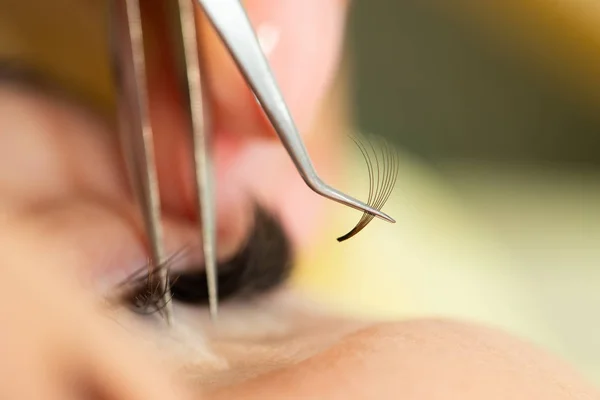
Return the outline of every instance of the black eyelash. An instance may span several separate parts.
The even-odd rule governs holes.
[[[152,274],[147,274],[147,275],[142,282],[138,282],[136,290],[132,291],[127,302],[131,310],[136,313],[142,315],[150,315],[160,311],[172,300],[171,288],[174,282],[170,282],[169,274],[167,274],[167,280],[168,284],[164,287],[161,281],[152,277],[161,268],[157,268]]]
[[[131,311],[141,315],[151,315],[161,311],[172,299],[172,293],[171,289],[178,279],[170,280],[170,270],[174,260],[180,253],[178,253],[161,264],[155,267],[151,270],[146,266],[138,270],[120,284],[117,290],[121,293],[119,297],[121,302],[127,305]],[[163,287],[162,282],[155,278],[159,276],[158,273],[166,269],[167,273],[167,285]]]
[[[247,242],[232,259],[220,262],[218,266],[218,283],[219,301],[225,301],[233,298],[246,299],[269,292],[284,283],[289,277],[293,268],[294,253],[289,238],[276,217],[257,205],[255,209],[255,223]],[[176,284],[172,285],[174,299],[182,303],[201,305],[208,303],[207,280],[205,270],[198,269],[181,273]]]
[[[399,161],[398,156],[393,147],[389,145],[385,139],[381,139],[378,147],[380,150],[381,164],[375,147],[371,141],[368,141],[369,148],[363,144],[359,139],[351,138],[358,147],[363,156],[367,165],[369,180],[369,191],[367,204],[380,211],[389,198],[394,188],[397,178],[399,170]],[[336,239],[340,242],[347,240],[359,233],[371,222],[374,217],[372,214],[365,212],[354,228],[346,234]],[[375,167],[371,158],[371,155],[375,161]]]
[[[247,299],[266,293],[282,285],[289,277],[293,268],[294,253],[288,237],[278,219],[256,204],[254,226],[245,245],[230,259],[220,262],[217,269],[218,273],[219,302],[234,298]],[[177,256],[185,253],[190,248],[186,248],[173,256],[161,265],[150,271],[146,267],[138,270],[117,287],[116,302],[121,305],[127,304],[134,313],[148,315],[161,311],[172,299],[184,304],[203,305],[208,303],[207,279],[205,271],[200,268],[178,272],[166,289],[151,278],[166,268],[169,276],[173,276],[170,270]],[[163,299],[168,292],[167,301]]]

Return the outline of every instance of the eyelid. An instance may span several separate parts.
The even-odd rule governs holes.
[[[145,237],[141,230],[142,228],[141,221],[139,218],[135,228],[130,227],[129,232],[121,234],[129,236],[121,244],[115,239],[111,238],[107,244],[117,251],[117,258],[112,265],[105,264],[99,272],[99,277],[104,277],[106,284],[114,288],[137,271],[144,270],[148,267],[149,252],[144,244]],[[199,241],[195,225],[185,222],[175,221],[168,218],[163,218],[163,223],[165,234],[165,247],[168,255],[167,264],[171,271],[180,271],[192,265],[203,265],[202,247],[198,245]]]
[[[72,258],[78,270],[73,272],[82,279],[85,284],[101,294],[107,294],[130,275],[146,264],[148,255],[143,246],[143,234],[141,228],[141,219],[135,217],[133,205],[118,204],[118,206],[76,197],[59,200],[30,208],[21,212],[19,218],[21,223],[33,225],[40,231],[41,235],[51,241],[52,246]],[[185,246],[198,241],[195,228],[166,218],[164,222],[167,241],[167,248],[171,253],[175,253]],[[202,256],[199,245],[189,245],[195,249],[187,255],[196,261],[201,260]]]
[[[221,301],[231,298],[254,298],[270,292],[287,281],[293,268],[294,254],[289,238],[278,219],[273,216],[262,207],[254,202],[254,222],[247,241],[232,258],[218,262],[218,275],[219,297]],[[184,272],[178,275],[178,282],[172,286],[173,299],[190,304],[205,304],[208,300],[208,295],[206,274],[201,271]]]
[[[161,265],[150,268],[150,264],[148,263],[137,270],[113,288],[112,292],[108,297],[108,302],[118,305],[127,305],[136,313],[144,315],[150,315],[160,311],[165,305],[165,296],[169,303],[172,299],[171,289],[178,279],[177,275],[172,279],[172,274],[178,270],[183,270],[194,265],[198,266],[203,264],[192,248],[186,247],[168,257]],[[157,282],[149,280],[151,276],[155,276],[162,271],[166,271],[169,286],[165,288]],[[164,290],[168,291],[167,296]]]
[[[58,180],[66,185],[51,184],[46,191],[40,193],[33,191],[30,197],[21,200],[19,206],[21,217],[41,231],[43,237],[51,242],[54,248],[71,258],[77,269],[74,273],[94,292],[102,295],[108,293],[131,274],[146,264],[147,254],[141,216],[135,203],[129,199],[123,186],[114,185],[119,178],[121,169],[115,160],[102,158],[109,153],[113,155],[109,132],[77,116],[77,110],[57,105],[52,99],[28,101],[36,97],[24,91],[23,96],[17,103],[23,105],[22,113],[40,124],[30,138],[35,143],[42,143],[46,140],[56,140],[58,145],[46,149],[46,156],[63,166],[50,171],[34,159],[32,163],[32,169],[26,172],[47,181]],[[187,220],[177,220],[164,216],[164,223],[167,252],[174,253],[186,246],[193,248],[194,262],[188,261],[186,267],[191,264],[199,266],[203,265],[197,223]],[[259,262],[264,271],[255,272],[247,282],[258,283],[259,293],[265,285],[261,280],[271,270],[265,262]],[[1,166],[10,170],[14,165],[8,160]],[[40,122],[38,117],[39,113],[50,117]],[[89,153],[99,153],[100,158],[89,158]],[[9,193],[13,198],[23,193],[15,189],[15,194]],[[234,197],[246,204],[246,196]],[[77,179],[74,185],[70,172],[74,172]],[[28,181],[28,185],[35,188],[35,183]],[[233,219],[236,225],[240,225],[239,219]],[[231,232],[219,232],[229,237]],[[66,170],[63,161],[68,161]]]

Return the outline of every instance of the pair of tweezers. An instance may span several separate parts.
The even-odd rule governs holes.
[[[276,82],[243,6],[239,0],[160,0],[172,13],[167,19],[175,35],[174,46],[179,46],[182,69],[182,78],[187,92],[189,125],[193,139],[193,149],[198,208],[209,296],[210,316],[216,317],[218,300],[216,268],[216,219],[211,156],[208,139],[196,29],[196,13],[203,12],[229,51],[263,109],[304,181],[315,192],[330,199],[390,222],[396,222],[384,213],[329,186],[320,179],[315,170]],[[164,293],[163,315],[168,323],[171,319],[171,309],[168,299],[170,295],[168,276],[164,268],[156,269],[166,260],[161,219],[161,209],[152,130],[149,113],[143,26],[140,2],[149,0],[110,0],[111,45],[113,65],[116,80],[121,136],[126,147],[125,157],[131,174],[132,184],[142,206],[151,255],[149,271],[158,271],[156,279]]]

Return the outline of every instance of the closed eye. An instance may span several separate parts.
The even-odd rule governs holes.
[[[292,269],[293,257],[290,242],[279,221],[259,205],[255,205],[254,220],[253,228],[244,245],[234,256],[218,264],[218,280],[219,300],[223,301],[233,298],[247,298],[263,294],[272,290],[286,281]],[[207,304],[208,300],[207,279],[205,271],[197,268],[198,272],[185,272],[174,275],[175,280],[172,285],[173,298],[178,301],[191,304]]]
[[[255,207],[253,228],[246,242],[234,256],[218,263],[218,294],[220,302],[237,299],[250,299],[268,293],[285,283],[291,273],[293,265],[293,256],[290,242],[279,221],[257,203]],[[167,269],[169,273],[168,299],[186,304],[201,306],[208,304],[209,295],[205,270],[202,265],[188,265],[173,272],[173,265],[179,263],[180,257],[194,250],[187,248],[171,257],[156,269]],[[145,315],[157,313],[164,307],[164,289],[150,279],[157,270],[149,274],[145,266],[127,279],[116,288],[123,293],[121,300],[137,313]]]
[[[110,287],[109,300],[119,298],[136,310],[147,314],[156,312],[162,305],[156,302],[156,287],[148,283],[145,262],[147,255],[140,213],[123,183],[125,181],[122,166],[116,160],[115,138],[94,111],[82,106],[83,102],[65,90],[49,83],[39,75],[23,68],[0,62],[0,104],[9,104],[20,112],[23,120],[41,120],[34,127],[15,131],[12,125],[0,139],[1,154],[8,155],[0,159],[0,168],[3,173],[27,171],[27,175],[16,182],[31,182],[25,186],[32,194],[26,197],[19,195],[22,188],[2,185],[1,189],[18,199],[19,208],[26,209],[32,222],[44,226],[57,248],[76,255],[80,261],[82,275],[95,281],[106,279]],[[257,203],[253,209],[253,223],[246,239],[232,255],[221,261],[218,270],[221,301],[259,296],[276,288],[285,282],[292,269],[293,255],[289,239],[278,220]],[[164,215],[166,249],[175,255],[163,267],[171,271],[172,301],[203,306],[207,301],[206,277],[197,253],[199,239],[196,222]],[[60,182],[55,186],[47,184],[43,192],[36,192],[37,177],[43,177],[44,182]],[[77,172],[77,179],[74,183],[64,172]],[[45,164],[35,157],[42,153],[49,164]],[[90,164],[90,150],[98,161]],[[1,88],[9,88],[10,93],[2,95]],[[94,115],[94,118],[82,118],[80,114]],[[54,168],[54,162],[61,162],[61,168]],[[72,161],[65,170],[64,160]],[[39,143],[39,149],[30,147]],[[8,157],[12,153],[21,157]],[[45,119],[37,118],[41,113]]]

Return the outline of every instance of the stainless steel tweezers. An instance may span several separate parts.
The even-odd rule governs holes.
[[[217,314],[218,294],[216,270],[216,225],[211,154],[208,146],[201,75],[196,32],[195,13],[204,12],[233,58],[269,119],[302,178],[313,191],[332,200],[391,222],[396,222],[384,213],[354,198],[339,191],[322,181],[316,172],[276,82],[245,11],[239,0],[162,0],[161,5],[166,5],[171,13],[164,18],[173,27],[174,41],[179,48],[180,62],[185,66],[181,79],[186,83],[189,121],[193,144],[198,206],[201,223],[201,234],[209,292],[210,315],[214,318]],[[144,0],[111,0],[110,12],[112,53],[118,96],[120,127],[133,185],[142,206],[151,253],[151,263],[149,271],[153,271],[166,260],[161,219],[161,209],[154,150],[152,127],[149,114],[143,27],[140,5]],[[163,316],[170,323],[171,312],[168,276],[165,269],[158,269],[156,278],[164,294]]]

